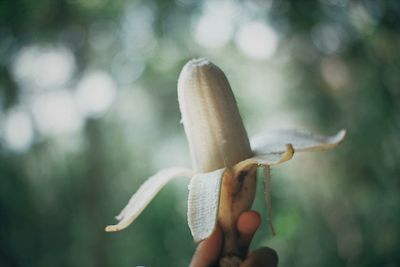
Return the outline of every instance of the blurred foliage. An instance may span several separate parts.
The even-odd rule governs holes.
[[[180,178],[164,189],[131,227],[119,233],[105,233],[104,229],[146,177],[163,167],[190,164],[177,103],[176,82],[180,69],[188,59],[200,56],[208,57],[227,72],[250,135],[265,128],[289,126],[309,128],[316,132],[332,133],[341,128],[348,129],[348,137],[337,150],[314,155],[297,155],[294,161],[273,170],[273,202],[277,235],[272,237],[267,231],[265,222],[256,236],[252,247],[271,246],[278,251],[281,266],[400,266],[400,187],[399,183],[400,165],[400,89],[400,5],[399,1],[343,0],[298,1],[293,0],[247,1],[211,1],[178,0],[174,1],[80,0],[4,0],[0,5],[0,266],[187,266],[195,247],[186,223],[187,179]],[[265,216],[260,187],[254,207]]]

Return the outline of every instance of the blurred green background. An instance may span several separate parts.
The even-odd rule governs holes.
[[[337,0],[301,1],[292,0],[242,1],[150,0],[146,1],[108,0],[1,0],[0,8],[0,266],[187,266],[195,247],[186,222],[187,178],[180,178],[167,185],[129,229],[116,233],[104,233],[104,226],[115,222],[114,218],[143,181],[162,167],[191,166],[177,102],[176,83],[181,67],[192,57],[207,57],[225,71],[235,93],[248,133],[252,136],[268,128],[296,127],[322,134],[332,134],[342,128],[348,129],[348,136],[341,146],[332,151],[297,155],[292,161],[273,169],[273,207],[277,236],[271,236],[264,222],[253,243],[253,247],[270,246],[278,251],[281,266],[400,266],[400,130],[400,1],[359,1]],[[254,207],[266,218],[261,187]]]

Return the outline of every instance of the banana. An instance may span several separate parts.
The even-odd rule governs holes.
[[[193,178],[190,187],[188,206],[188,216],[189,224],[196,241],[203,239],[211,234],[215,226],[215,215],[224,235],[224,245],[221,262],[225,262],[223,266],[229,266],[230,261],[240,262],[247,252],[247,248],[241,244],[236,227],[237,219],[242,212],[250,209],[253,201],[256,187],[256,172],[257,164],[250,164],[243,168],[235,164],[253,156],[249,140],[240,115],[233,93],[225,75],[217,66],[205,59],[194,59],[185,65],[178,80],[178,97],[182,120],[189,146],[193,167],[196,172],[205,173],[216,171],[215,175],[204,175]],[[222,168],[227,168],[225,172],[217,171]],[[211,222],[205,219],[212,217]],[[198,238],[197,232],[202,233]]]
[[[208,60],[202,58],[189,61],[183,68],[178,80],[178,99],[184,128],[187,138],[191,157],[193,170],[179,167],[162,170],[148,179],[137,191],[117,218],[118,224],[105,227],[109,232],[122,230],[135,220],[154,197],[169,181],[178,176],[190,176],[188,203],[188,224],[195,242],[199,242],[209,237],[214,230],[217,224],[221,227],[224,238],[223,246],[219,266],[224,267],[234,267],[239,266],[246,256],[248,249],[247,244],[241,239],[236,226],[239,215],[243,212],[251,208],[256,193],[256,169],[261,166],[264,170],[264,187],[266,194],[265,199],[269,214],[271,231],[274,232],[271,220],[270,168],[290,160],[296,151],[312,151],[330,149],[336,147],[345,137],[347,131],[343,130],[332,136],[316,136],[304,131],[294,130],[277,130],[267,131],[256,138],[249,140],[233,94],[228,81],[222,70]]]

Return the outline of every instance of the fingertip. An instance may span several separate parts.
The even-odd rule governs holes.
[[[249,211],[242,213],[239,218],[237,223],[237,227],[240,233],[244,235],[252,235],[256,232],[259,227],[261,223],[261,217],[259,213],[255,211]]]

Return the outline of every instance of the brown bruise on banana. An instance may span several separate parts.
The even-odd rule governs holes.
[[[223,257],[231,258],[235,258],[237,257],[241,259],[245,258],[248,248],[241,240],[236,226],[240,214],[250,209],[254,200],[256,189],[256,172],[258,164],[254,163],[245,165],[239,163],[235,166],[233,168],[227,169],[223,178],[220,196],[220,203],[218,211],[218,223],[222,230],[224,235],[224,244],[222,253]]]

